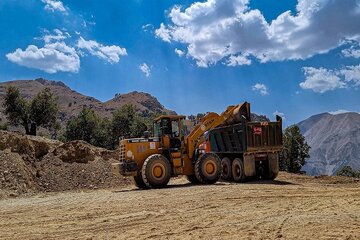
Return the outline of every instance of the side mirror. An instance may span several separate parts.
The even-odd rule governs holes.
[[[145,131],[144,134],[144,136],[146,139],[149,138],[149,131]]]

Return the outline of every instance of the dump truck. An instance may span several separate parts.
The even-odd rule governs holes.
[[[233,124],[240,123],[243,118],[250,120],[250,104],[247,102],[233,106],[229,106],[223,113],[219,114],[212,112],[206,114],[187,136],[182,129],[185,116],[180,116],[176,115],[170,116],[161,116],[155,119],[153,125],[153,137],[146,136],[142,138],[124,139],[120,141],[120,162],[112,164],[112,170],[113,174],[121,176],[132,176],[136,185],[140,188],[161,188],[167,185],[171,177],[175,177],[181,175],[185,175],[191,183],[213,184],[218,181],[221,175],[221,160],[217,154],[212,152],[201,152],[200,145],[205,141],[204,137],[204,133],[216,127]]]
[[[275,179],[279,171],[279,154],[282,149],[282,118],[276,115],[276,122],[253,122],[243,118],[239,123],[216,127],[208,131],[205,136],[205,142],[199,147],[203,153],[214,153],[221,159],[222,171],[222,179],[229,181],[242,182],[251,179]]]

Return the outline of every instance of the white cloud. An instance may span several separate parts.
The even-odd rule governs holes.
[[[227,65],[230,66],[249,65],[251,64],[251,60],[247,58],[248,57],[241,54],[236,56],[232,55],[230,56],[227,62]]]
[[[345,81],[349,84],[349,83],[353,83],[356,86],[360,86],[360,65],[356,65],[358,66],[348,66],[337,73],[343,75]]]
[[[154,26],[151,24],[147,24],[142,26],[142,30],[145,32],[147,32],[154,29]]]
[[[150,77],[151,73],[151,70],[149,66],[145,63],[144,63],[140,65],[139,68],[144,74],[147,78]]]
[[[171,37],[170,34],[170,30],[167,29],[163,23],[161,23],[160,26],[160,28],[155,30],[155,33],[156,37],[160,38],[164,41],[166,42],[170,42]]]
[[[249,0],[210,0],[203,2],[196,2],[184,10],[178,6],[173,7],[169,15],[172,24],[168,25],[161,23],[159,28],[155,32],[156,36],[167,42],[179,42],[187,45],[188,55],[195,59],[198,65],[204,67],[214,64],[223,59],[227,60],[231,66],[236,64],[234,56],[251,56],[261,62],[291,60],[306,59],[317,54],[325,53],[344,44],[348,40],[359,42],[360,26],[360,5],[357,0],[342,1],[338,0],[299,0],[294,14],[289,11],[284,12],[271,22],[267,22],[260,11],[249,8]]]
[[[45,3],[45,7],[44,8],[49,11],[53,12],[57,11],[61,12],[65,14],[67,14],[67,10],[64,6],[62,2],[58,0],[42,0],[43,3]]]
[[[285,114],[276,110],[273,114],[274,116],[278,115],[279,116],[284,120],[286,120]]]
[[[72,36],[67,32],[64,32],[58,29],[55,29],[53,30],[54,34],[51,34],[49,31],[45,30],[45,34],[39,39],[42,39],[45,43],[56,42],[64,40]],[[38,39],[37,37],[36,39]]]
[[[360,49],[348,48],[350,49],[346,49],[342,50],[342,54],[346,57],[360,58]]]
[[[253,86],[252,85],[252,90],[254,91],[258,91],[262,96],[269,95],[268,90],[265,84],[257,83]]]
[[[120,56],[124,56],[128,55],[126,49],[115,45],[107,46],[101,44],[93,40],[85,40],[84,38],[80,37],[78,41],[76,46],[80,49],[84,49],[87,50],[90,54],[98,57],[101,59],[105,60],[111,64],[118,63],[120,59]]]
[[[24,50],[17,48],[14,52],[6,54],[7,59],[12,62],[25,67],[37,69],[44,71],[48,73],[55,73],[59,71],[66,72],[71,72],[75,73],[79,71],[80,67],[80,59],[74,48],[70,47],[63,42],[57,42],[55,43],[47,43],[44,47],[40,48],[34,45],[30,45]]]
[[[44,45],[41,47],[34,45],[29,45],[25,50],[18,48],[13,52],[6,54],[8,60],[19,65],[44,71],[48,73],[65,72],[71,72],[75,73],[79,71],[80,67],[80,58],[85,56],[86,51],[93,55],[98,57],[110,63],[118,63],[121,56],[127,55],[126,49],[115,45],[107,46],[92,40],[88,41],[84,39],[81,36],[75,45],[74,41],[70,41],[72,38],[70,34],[64,28],[63,30],[55,29],[51,32],[45,29],[43,31],[43,36],[34,39],[44,41]]]
[[[322,93],[333,90],[341,88],[346,88],[352,86],[356,87],[360,86],[360,64],[355,66],[348,66],[340,70],[331,70],[323,68],[319,68],[307,67],[303,68],[305,77],[305,81],[300,83],[300,87],[304,89],[309,89],[315,92]]]
[[[180,57],[184,56],[185,52],[181,50],[176,48],[175,51],[176,54]]]
[[[305,76],[305,81],[300,83],[300,87],[304,89],[310,89],[314,91],[315,92],[322,93],[339,88],[344,88],[347,86],[346,85],[334,71],[322,68],[304,67],[306,68],[303,68]]]

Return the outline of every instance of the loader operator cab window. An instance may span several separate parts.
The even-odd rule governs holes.
[[[160,138],[161,134],[160,122],[155,122],[153,128],[154,133],[154,137],[158,138],[159,136]]]
[[[171,122],[169,118],[162,118],[161,121],[161,129],[162,135],[171,135],[172,131],[171,126]]]
[[[173,120],[172,123],[172,137],[174,137],[178,138],[180,136],[179,133],[179,124],[177,120]]]
[[[179,125],[178,120],[172,120],[169,118],[165,118],[161,119],[161,131],[163,135],[169,135],[171,139],[172,138],[178,138],[180,135],[179,129]]]
[[[173,148],[177,148],[181,147],[180,134],[179,123],[178,119],[172,120],[170,119],[172,118],[163,118],[159,121],[154,123],[154,136],[156,137],[160,137],[166,135],[168,135],[170,139],[170,147]]]

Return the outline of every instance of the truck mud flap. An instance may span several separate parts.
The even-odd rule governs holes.
[[[251,177],[256,175],[255,158],[255,156],[253,155],[245,155],[244,158],[244,166],[245,176],[247,177]]]
[[[271,179],[275,178],[278,174],[279,170],[279,154],[277,153],[270,153],[268,154],[269,172],[269,178]]]

